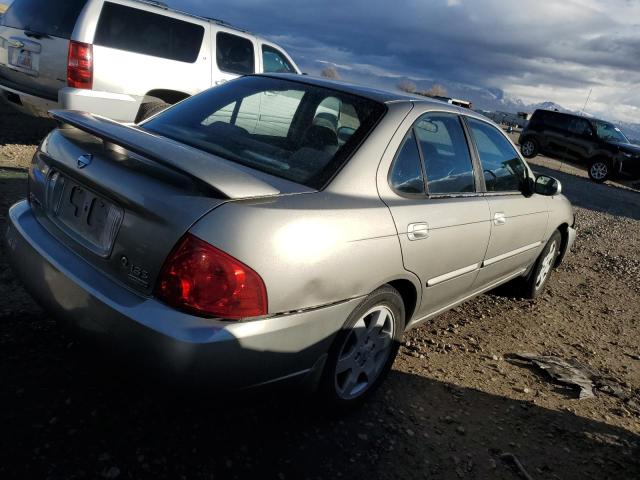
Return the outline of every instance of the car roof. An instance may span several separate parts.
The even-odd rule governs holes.
[[[596,121],[605,123],[610,124],[615,126],[613,122],[593,117],[589,117],[581,115],[575,113],[563,112],[545,109],[536,109],[536,112],[540,111],[541,112],[548,112],[548,113],[561,115],[584,119],[588,121]]]
[[[288,80],[337,90],[346,93],[366,98],[381,103],[404,102],[415,102],[432,103],[435,105],[451,105],[445,102],[434,99],[409,95],[397,92],[389,91],[351,83],[347,82],[303,75],[271,73],[259,74],[259,76],[263,76]]]

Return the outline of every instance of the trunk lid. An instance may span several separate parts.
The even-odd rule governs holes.
[[[13,89],[53,101],[58,101],[58,90],[66,86],[67,62],[69,41],[79,15],[87,0],[15,0],[0,21],[0,84]]]
[[[71,112],[53,112],[53,117],[74,126],[55,130],[45,140],[36,154],[30,173],[30,201],[37,218],[56,238],[111,278],[145,295],[151,295],[159,273],[165,260],[180,238],[203,216],[225,202],[244,198],[269,197],[308,190],[304,187],[275,179],[271,183],[246,169],[234,165],[222,159],[167,139],[90,115]]]

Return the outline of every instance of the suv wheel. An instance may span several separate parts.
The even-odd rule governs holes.
[[[376,390],[388,373],[397,354],[405,325],[405,312],[403,300],[398,291],[390,286],[384,286],[374,291],[353,311],[342,330],[338,334],[329,354],[321,387],[322,392],[332,407],[338,410],[345,410],[359,405]]]
[[[597,160],[592,162],[589,168],[588,174],[590,179],[598,183],[601,183],[610,178],[611,174],[611,167],[609,163],[605,160]]]
[[[167,103],[162,101],[154,101],[156,102],[143,103],[140,108],[135,120],[135,123],[139,123],[148,118],[162,111],[171,105]]]
[[[531,139],[527,139],[522,143],[521,148],[522,155],[527,158],[531,158],[535,157],[538,153],[538,146],[535,141]]]

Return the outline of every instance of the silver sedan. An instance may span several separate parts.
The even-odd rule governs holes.
[[[573,211],[555,178],[534,175],[508,138],[496,125],[473,111],[438,102],[307,77],[274,75],[244,77],[190,98],[134,127],[82,112],[52,111],[61,126],[45,137],[30,167],[28,199],[12,206],[6,239],[14,267],[31,294],[64,323],[90,335],[111,348],[129,346],[152,370],[165,369],[223,388],[246,388],[283,381],[299,383],[320,390],[332,405],[346,407],[359,403],[375,390],[392,366],[403,332],[471,298],[508,281],[519,296],[536,297],[575,240]]]

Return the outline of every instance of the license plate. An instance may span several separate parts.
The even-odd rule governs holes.
[[[11,53],[9,63],[12,66],[27,73],[36,74],[39,69],[39,54],[29,50],[15,48],[11,48]]]
[[[78,241],[94,252],[102,256],[107,256],[110,252],[123,217],[123,209],[88,189],[64,176],[63,187],[60,191],[61,198],[53,203],[57,207],[53,213],[54,218],[60,226]],[[51,181],[60,182],[60,178],[53,180],[57,172],[50,177]]]

